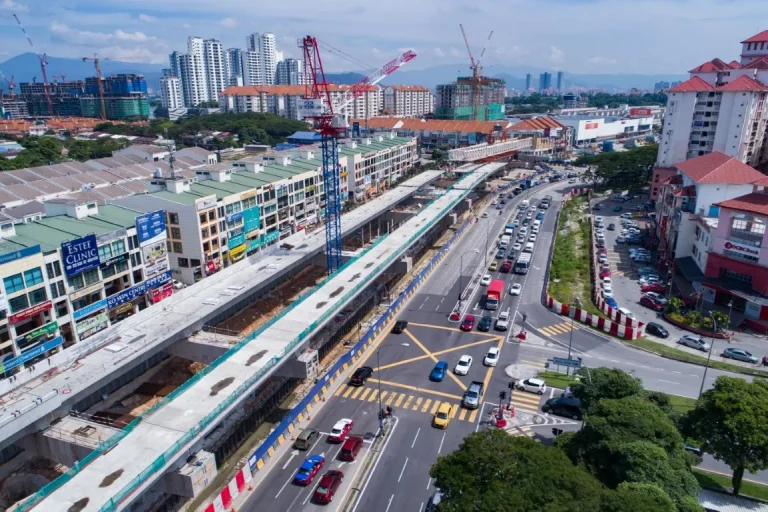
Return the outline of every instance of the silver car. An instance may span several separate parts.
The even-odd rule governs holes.
[[[709,351],[710,347],[709,345],[705,343],[703,339],[688,335],[684,335],[678,340],[678,344],[706,352]]]

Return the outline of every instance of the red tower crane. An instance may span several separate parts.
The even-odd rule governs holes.
[[[101,111],[101,117],[104,121],[107,119],[106,112],[103,89],[102,78],[101,70],[99,64],[100,60],[107,60],[107,58],[101,59],[95,53],[93,57],[82,57],[83,62],[90,60],[94,60],[95,69],[97,74],[99,97],[100,95]]]
[[[49,112],[50,117],[54,117],[54,112],[52,104],[48,80],[47,79],[47,74],[46,67],[48,63],[46,54],[37,52],[36,48],[16,14],[14,13],[13,15],[32,48],[37,55],[40,61],[42,73],[44,90]]]
[[[62,83],[66,83],[66,75],[52,75],[53,79],[60,78]]]
[[[409,50],[350,87],[334,100],[324,72],[317,39],[308,35],[299,41],[304,57],[305,95],[301,100],[299,108],[301,117],[312,121],[322,136],[321,142],[324,186],[326,199],[325,216],[327,271],[330,275],[341,267],[342,259],[341,206],[340,171],[338,156],[338,138],[346,131],[348,124],[346,116],[343,112],[347,106],[371,87],[417,56]]]
[[[12,76],[9,80],[0,70],[0,76],[6,83],[8,87],[9,91],[9,95],[11,99],[13,99],[15,95],[14,91],[15,87],[16,84],[14,80],[14,76]]]
[[[478,121],[480,94],[481,96],[482,67],[481,62],[489,42],[493,34],[493,31],[491,31],[484,46],[476,61],[473,55],[470,47],[466,33],[462,24],[459,24],[470,59],[470,68],[472,72],[471,82],[473,93],[473,120]]]

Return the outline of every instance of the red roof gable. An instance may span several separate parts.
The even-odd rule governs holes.
[[[730,69],[730,65],[718,58],[713,59],[713,60],[706,62],[695,68],[689,71],[689,73],[704,72],[722,71],[723,70]]]
[[[729,67],[732,69],[737,69],[741,68],[741,64],[738,61],[734,60],[729,63]]]
[[[713,91],[714,87],[709,84],[699,77],[693,77],[669,89],[669,92],[684,92],[707,91]]]
[[[768,42],[768,30],[765,30],[756,35],[753,36],[741,42],[743,44],[747,43],[762,42]]]
[[[768,69],[768,58],[764,57],[761,57],[754,60],[747,64],[740,67],[743,69]]]
[[[768,193],[762,192],[756,192],[732,199],[731,199],[717,203],[714,205],[726,208],[750,212],[764,215],[768,215]]]
[[[698,183],[752,184],[767,177],[739,160],[719,152],[713,152],[708,154],[685,161],[675,165],[679,170],[690,178]]]
[[[745,75],[743,75],[724,85],[717,87],[717,91],[768,91],[768,88],[760,82],[752,78]]]
[[[530,119],[526,119],[517,124],[512,126],[511,129],[516,131],[537,130],[541,130],[549,128],[552,129],[559,129],[565,127],[560,122],[548,116],[542,116]]]

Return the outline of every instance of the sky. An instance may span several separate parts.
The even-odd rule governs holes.
[[[374,2],[288,0],[284,2],[243,0],[0,0],[0,62],[31,49],[11,14],[16,12],[39,51],[58,57],[81,57],[95,54],[117,60],[167,64],[170,50],[186,51],[187,36],[219,39],[225,47],[244,47],[246,35],[255,32],[274,32],[278,47],[288,57],[300,57],[296,39],[310,33],[323,43],[321,50],[326,71],[355,71],[381,66],[409,48],[419,56],[407,66],[416,69],[456,63],[470,64],[459,25],[463,22],[472,50],[477,57],[493,31],[482,61],[487,75],[507,67],[542,68],[577,73],[601,73],[678,74],[717,56],[727,61],[739,58],[740,41],[768,28],[768,0],[390,0]],[[346,56],[334,52],[330,47],[341,50]]]

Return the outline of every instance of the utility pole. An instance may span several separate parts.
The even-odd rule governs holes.
[[[700,390],[698,397],[701,397],[706,380],[706,378],[710,362],[715,340],[714,334],[717,332],[717,323],[713,315],[712,310],[709,313],[711,319],[713,323],[713,332],[712,339],[708,355],[707,361],[703,375]]]

